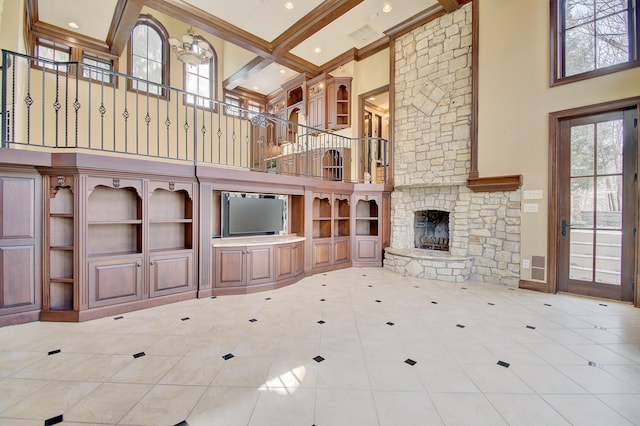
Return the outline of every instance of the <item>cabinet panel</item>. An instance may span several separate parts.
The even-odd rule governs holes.
[[[304,242],[300,241],[294,245],[294,275],[296,276],[302,274],[304,271],[304,261],[305,263],[304,254]]]
[[[337,264],[347,262],[350,260],[350,238],[342,238],[340,239],[336,239],[334,243],[334,263]]]
[[[89,307],[97,307],[138,300],[141,298],[142,269],[142,255],[105,260],[94,260],[89,262]]]
[[[276,276],[276,280],[279,280],[291,277],[294,273],[294,265],[296,253],[295,252],[295,245],[278,245],[275,248],[276,257],[275,255]]]
[[[381,251],[379,238],[370,238],[356,237],[356,261],[381,261]]]
[[[332,243],[330,239],[326,240],[314,241],[312,245],[313,250],[312,255],[313,268],[319,267],[328,266],[332,264],[331,259],[331,253]]]
[[[170,254],[150,256],[150,296],[152,297],[175,293],[188,290],[193,287],[193,264],[191,252],[180,254]]]
[[[256,247],[247,249],[248,275],[247,285],[257,284],[274,281],[273,253],[273,249],[272,245],[267,247]]]
[[[16,246],[12,247],[0,247],[0,308],[4,308],[19,305],[35,303],[35,296],[34,292],[35,286],[34,269],[35,255],[33,246]]]
[[[35,222],[34,200],[35,188],[35,183],[34,179],[28,178],[0,178],[0,206],[4,206],[0,211],[0,238],[33,238],[35,230],[34,226]]]
[[[216,278],[215,283],[216,287],[229,287],[244,286],[246,282],[246,271],[244,253],[244,248],[215,248],[216,258],[215,264]]]

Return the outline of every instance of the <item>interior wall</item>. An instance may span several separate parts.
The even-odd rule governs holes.
[[[24,53],[25,51],[24,38],[22,37],[24,24],[24,0],[0,0],[0,46],[2,49]]]
[[[548,201],[548,114],[552,112],[640,95],[640,69],[638,68],[550,88],[549,1],[476,0],[479,7],[479,51],[478,168],[480,177],[519,174],[523,175],[522,250],[522,259],[531,259],[532,255],[546,257],[547,249],[546,233]],[[529,190],[542,190],[542,199],[526,199]],[[530,280],[530,269],[522,269],[521,279]],[[530,207],[538,212],[525,212],[523,207]]]

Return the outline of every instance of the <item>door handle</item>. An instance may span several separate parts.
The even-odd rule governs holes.
[[[570,226],[566,221],[564,218],[561,223],[561,235],[566,237],[567,227]]]

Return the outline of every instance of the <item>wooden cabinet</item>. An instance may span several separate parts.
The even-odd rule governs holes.
[[[327,129],[332,130],[336,130],[346,128],[351,126],[351,77],[332,77],[327,80],[326,92],[327,114]]]
[[[213,252],[214,260],[213,279],[214,287],[213,294],[231,294],[244,293],[273,288],[292,283],[304,272],[304,240],[292,242],[277,242],[261,245],[245,245],[231,246],[227,245],[215,247]]]
[[[307,126],[318,129],[323,130],[327,129],[326,122],[326,74],[322,74],[307,82],[308,93],[307,110]]]
[[[193,289],[194,285],[193,256],[190,250],[181,250],[173,252],[168,252],[164,254],[156,254],[150,255],[150,268],[149,278],[150,288],[149,287],[150,297],[160,296],[177,293]]]
[[[345,194],[316,193],[313,197],[312,212],[312,269],[327,269],[342,264],[349,265],[351,260],[350,201],[350,196]]]
[[[94,258],[88,262],[89,277],[88,278],[88,286],[89,290],[88,307],[93,308],[136,301],[142,299],[142,269],[143,257],[140,253],[131,255],[118,255]]]
[[[359,266],[380,266],[382,261],[382,245],[380,227],[382,221],[381,199],[380,195],[368,194],[357,194],[353,196],[354,212],[354,221],[355,229],[353,263]]]

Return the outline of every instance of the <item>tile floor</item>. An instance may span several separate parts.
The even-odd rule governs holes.
[[[320,425],[501,425],[617,425],[640,424],[640,310],[625,304],[565,295],[550,295],[480,283],[455,284],[402,277],[380,268],[353,268],[310,277],[283,289],[255,294],[193,300],[78,324],[36,323],[0,328],[0,425],[40,425],[63,420],[63,424],[188,425]]]

